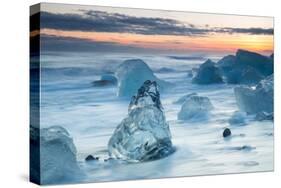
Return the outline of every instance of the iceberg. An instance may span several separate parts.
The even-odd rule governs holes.
[[[225,82],[229,84],[239,84],[241,81],[242,71],[238,69],[232,69],[228,71],[223,73]]]
[[[172,153],[174,150],[172,146],[171,135],[169,127],[164,114],[160,99],[160,95],[156,81],[146,80],[138,90],[137,95],[132,97],[128,110],[128,114],[117,127],[110,139],[108,143],[108,151],[111,158],[119,159],[134,162],[152,160],[162,158]]]
[[[217,62],[218,67],[221,71],[224,74],[228,73],[233,67],[235,62],[235,56],[233,55],[227,55]]]
[[[241,77],[240,75],[239,79],[240,79],[239,83],[242,84],[257,84],[260,80],[264,79],[264,75],[263,77],[258,71],[251,67],[249,67],[242,71]]]
[[[236,55],[229,55],[224,57],[220,60],[219,60],[217,64],[224,79],[227,83],[234,84],[245,84],[250,85],[256,84],[263,79],[268,76],[272,74],[273,74],[273,59],[274,58],[261,55],[260,54],[244,50],[239,49],[236,53]]]
[[[211,110],[214,108],[208,97],[204,97],[196,95],[192,95],[194,96],[190,96],[183,104],[179,113],[178,114],[178,119],[181,120],[194,120],[206,119],[208,116]]]
[[[129,97],[133,96],[146,80],[156,81],[158,83],[160,91],[162,91],[168,87],[171,86],[171,83],[158,79],[153,73],[153,72],[149,67],[143,60],[139,59],[131,59],[124,61],[117,69],[115,73],[115,74],[118,80],[118,96],[121,97]]]
[[[240,110],[248,113],[249,114],[256,114],[260,112],[271,113],[273,113],[273,102],[274,84],[273,75],[266,77],[265,79],[260,81],[255,87],[245,86],[239,86],[235,88],[234,89],[235,96],[236,98],[237,104]]]
[[[214,62],[209,59],[206,62],[201,65],[200,66],[198,71],[194,78],[192,80],[193,83],[200,84],[209,84],[218,83],[222,83],[223,81],[218,68],[215,64]]]
[[[76,175],[80,174],[80,169],[77,163],[76,156],[76,148],[74,144],[72,139],[67,131],[63,127],[57,126],[51,126],[53,127],[45,128],[41,129],[40,134],[40,147],[41,145],[40,151],[41,177],[41,183],[46,184],[50,184],[55,183],[62,182],[66,179],[73,179]]]
[[[235,65],[238,67],[247,67],[247,66],[251,67],[255,69],[260,73],[265,76],[268,76],[272,74],[273,72],[273,62],[272,58],[258,54],[258,53],[248,51],[239,49],[236,53],[236,58]]]
[[[224,75],[227,83],[232,84],[242,84],[251,85],[256,84],[261,80],[265,78],[262,74],[261,74],[255,69],[251,67],[247,66],[243,68],[235,68],[226,73],[225,71]]]
[[[159,87],[160,91],[164,91],[166,88],[171,86],[172,84],[163,80],[158,79],[153,73],[153,72],[149,67],[143,60],[139,59],[131,59],[124,61],[117,69],[115,73],[115,74],[118,80],[118,96],[121,97],[129,97],[133,96],[146,80],[156,81]]]
[[[111,82],[113,84],[117,84],[117,79],[114,75],[108,74],[104,74],[106,75],[102,75],[100,79],[101,80],[105,80]]]

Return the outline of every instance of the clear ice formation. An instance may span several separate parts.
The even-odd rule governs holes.
[[[121,97],[129,97],[133,96],[146,80],[156,81],[159,87],[160,91],[162,91],[168,87],[172,84],[159,79],[153,74],[153,72],[149,67],[143,60],[139,59],[131,59],[124,61],[117,69],[115,73],[115,74],[118,80],[118,96]]]
[[[108,150],[110,157],[133,162],[152,160],[162,158],[170,154],[174,151],[171,140],[171,135],[169,125],[166,120],[161,103],[157,82],[148,80],[143,83],[143,85],[137,90],[137,95],[132,97],[128,110],[128,114],[117,127],[110,139],[108,145]]]
[[[248,113],[249,114],[253,114],[264,113],[269,114],[273,113],[273,102],[274,84],[273,75],[271,75],[262,80],[255,86],[249,87],[251,86],[239,86],[235,88],[234,89],[237,104],[240,110]]]
[[[40,145],[41,147],[40,152],[41,174],[41,183],[45,184],[49,184],[56,183],[62,181],[66,179],[72,179],[77,176],[80,172],[76,159],[76,149],[72,139],[67,131],[63,128],[59,126],[52,126],[54,127],[45,128],[41,129],[40,134]]]
[[[218,68],[214,62],[209,59],[205,62],[206,63],[201,64],[197,73],[193,79],[192,80],[193,83],[200,84],[205,84],[222,83],[223,81],[220,72]]]
[[[179,113],[178,114],[178,119],[181,120],[197,120],[206,119],[208,116],[211,110],[214,108],[208,97],[204,97],[196,95],[192,95],[194,96],[190,96],[183,104]]]

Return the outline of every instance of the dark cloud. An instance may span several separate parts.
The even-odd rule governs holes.
[[[61,37],[50,35],[41,35],[40,38],[41,46],[41,51],[44,52],[55,51],[55,52],[59,51],[72,52],[112,52],[110,53],[119,52],[126,52],[143,53],[150,52],[157,53],[161,52],[161,50],[155,49],[149,49],[135,46],[131,45],[123,45],[118,43],[112,42],[105,42],[91,41],[83,39],[79,39],[70,37]]]
[[[247,34],[258,35],[272,35],[274,34],[274,30],[271,28],[266,29],[264,28],[231,28],[228,27],[224,28],[217,28],[213,29],[213,32],[226,33],[232,34],[235,33]]]
[[[99,32],[109,32],[132,33],[150,35],[203,35],[208,30],[195,28],[192,24],[187,26],[180,22],[172,19],[156,18],[138,17],[123,15],[125,14],[110,13],[99,11],[83,11],[84,15],[72,14],[57,14],[45,12],[41,12],[41,28],[48,28],[64,30],[94,31]]]
[[[185,24],[179,21],[172,19],[161,18],[141,17],[130,16],[123,14],[103,12],[104,11],[92,11],[80,10],[83,14],[57,14],[46,12],[41,12],[41,28],[47,28],[65,30],[91,31],[102,32],[108,32],[131,33],[149,35],[167,35],[202,36],[206,35],[210,33],[227,33],[231,34],[236,33],[243,33],[257,35],[273,35],[273,28],[228,28],[230,27],[222,28],[211,28],[209,25],[203,28],[197,26],[193,24]]]

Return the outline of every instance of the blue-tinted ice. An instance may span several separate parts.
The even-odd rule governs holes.
[[[137,95],[132,97],[129,107],[128,114],[117,127],[110,139],[108,145],[108,151],[111,158],[121,159],[128,161],[144,161],[163,158],[173,152],[170,129],[164,114],[160,99],[157,82],[148,80],[143,83],[143,84],[138,90]]]

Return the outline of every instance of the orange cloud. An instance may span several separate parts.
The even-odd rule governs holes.
[[[160,35],[148,35],[125,33],[96,32],[74,31],[67,31],[51,29],[42,29],[39,34],[52,35],[62,37],[69,37],[77,39],[81,39],[98,42],[112,42],[117,43],[121,45],[132,45],[137,47],[167,50],[172,49],[181,52],[190,51],[231,52],[235,52],[238,48],[263,53],[273,52],[273,35],[259,35],[237,34],[211,34],[207,36],[192,36],[194,37],[186,36]]]

